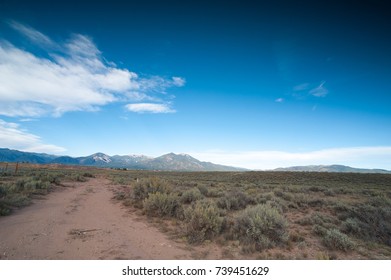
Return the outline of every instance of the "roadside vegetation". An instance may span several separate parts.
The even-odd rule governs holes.
[[[11,214],[13,210],[30,205],[34,198],[39,198],[47,194],[57,187],[65,187],[67,182],[84,182],[95,175],[89,172],[84,172],[79,170],[50,168],[45,166],[24,164],[2,164],[0,167],[0,216],[3,216]]]

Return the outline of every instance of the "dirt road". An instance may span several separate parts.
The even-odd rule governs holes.
[[[195,255],[184,244],[178,243],[169,239],[157,229],[151,225],[138,219],[136,215],[129,212],[119,203],[112,201],[113,194],[110,188],[110,183],[107,179],[99,178],[92,178],[86,183],[74,183],[74,187],[65,187],[46,196],[43,200],[35,202],[33,205],[17,211],[10,216],[0,217],[0,259],[72,259],[76,260],[83,259],[192,259]]]

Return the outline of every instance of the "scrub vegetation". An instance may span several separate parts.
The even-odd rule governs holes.
[[[13,210],[26,206],[32,203],[32,199],[41,197],[47,194],[57,187],[66,187],[69,182],[85,182],[89,178],[94,176],[92,173],[68,168],[64,169],[59,169],[40,165],[18,164],[12,163],[14,164],[2,164],[0,167],[0,216],[3,216],[11,214]]]
[[[130,210],[158,227],[171,237],[190,246],[212,245],[220,248],[226,258],[273,259],[391,259],[391,174],[329,173],[305,172],[173,172],[120,170],[50,165],[20,164],[16,173],[15,166],[0,166],[0,216],[8,215],[18,208],[26,206],[54,190],[61,188],[76,186],[92,177],[111,179],[115,200],[120,202]]]
[[[169,224],[172,234],[185,240],[190,244],[197,245],[213,242],[222,247],[233,258],[244,255],[250,258],[293,259],[391,259],[391,175],[385,174],[333,173],[301,172],[179,172],[117,171],[110,174],[112,181],[117,184],[116,198],[150,220],[165,225],[165,230]]]

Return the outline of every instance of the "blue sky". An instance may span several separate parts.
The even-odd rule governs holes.
[[[49,1],[0,1],[0,146],[28,151],[81,156],[101,151],[110,155],[141,154],[157,156],[170,152],[187,153],[201,160],[256,169],[267,169],[283,166],[317,164],[343,164],[359,167],[391,169],[391,54],[391,15],[382,2],[320,1],[58,1],[55,5]]]

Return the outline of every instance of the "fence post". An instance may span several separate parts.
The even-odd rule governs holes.
[[[17,173],[19,168],[19,164],[17,161],[15,168],[15,176]]]

